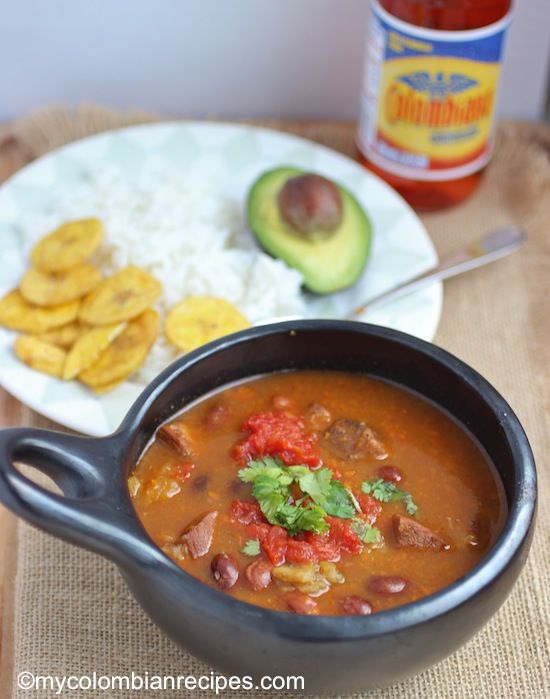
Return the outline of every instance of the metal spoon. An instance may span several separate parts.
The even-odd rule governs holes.
[[[417,290],[435,281],[442,280],[476,268],[497,260],[514,252],[525,242],[526,236],[523,230],[515,228],[504,228],[495,231],[465,248],[442,259],[438,265],[377,295],[356,308],[345,317],[349,319],[353,319],[371,307],[394,298]]]
[[[344,317],[351,321],[373,306],[417,290],[435,281],[442,280],[476,268],[497,260],[514,252],[527,240],[524,230],[510,227],[496,230],[462,250],[455,252],[441,260],[438,265],[389,289],[370,299],[356,308]],[[254,325],[263,325],[282,321],[299,320],[302,316],[291,315],[264,319]]]

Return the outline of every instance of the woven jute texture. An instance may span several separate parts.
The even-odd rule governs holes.
[[[441,255],[500,225],[520,224],[528,231],[529,241],[522,251],[505,260],[446,283],[443,316],[435,341],[475,367],[504,394],[524,424],[537,457],[540,480],[540,501],[537,530],[528,563],[508,600],[489,624],[467,645],[439,665],[402,684],[369,693],[372,698],[472,699],[505,698],[547,699],[550,695],[550,576],[549,443],[548,432],[550,369],[550,131],[545,126],[501,124],[496,154],[479,190],[468,202],[453,210],[423,217]],[[100,558],[64,544],[23,524],[19,526],[19,551],[15,595],[14,678],[24,670],[43,675],[122,675],[131,671],[159,675],[204,674],[210,669],[165,638],[132,599],[115,567]],[[62,108],[43,111],[13,126],[4,135],[18,140],[34,157],[73,139],[104,130],[155,118],[145,114],[119,114],[94,106],[71,112]],[[269,122],[272,127],[283,128],[353,155],[353,128],[350,124]],[[160,695],[158,691],[60,693],[42,691],[39,696],[131,697]],[[38,694],[17,689],[14,681],[13,697],[27,698]],[[209,692],[178,693],[178,696],[212,696]],[[227,692],[221,696],[255,696],[251,693]],[[235,639],[246,654],[246,638]]]

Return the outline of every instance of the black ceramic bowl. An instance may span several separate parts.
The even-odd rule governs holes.
[[[466,642],[495,612],[507,596],[526,559],[532,533],[536,506],[536,471],[526,434],[508,404],[479,374],[442,349],[401,333],[360,323],[329,321],[303,321],[253,328],[205,346],[174,363],[143,392],[116,433],[103,439],[81,438],[37,429],[11,429],[0,432],[0,500],[17,514],[54,535],[105,556],[117,564],[135,597],[154,621],[179,644],[225,673],[240,675],[304,675],[306,693],[364,689],[401,680],[434,664]],[[272,611],[244,603],[207,586],[182,571],[149,540],[134,511],[127,491],[126,478],[159,424],[194,399],[226,383],[254,375],[295,368],[335,369],[371,374],[408,387],[443,407],[474,434],[496,465],[504,485],[510,512],[502,535],[480,564],[454,584],[419,601],[366,617],[303,616]],[[63,490],[64,496],[53,495],[32,483],[12,467],[15,460],[30,463],[51,476]]]

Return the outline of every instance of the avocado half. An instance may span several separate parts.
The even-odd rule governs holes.
[[[288,179],[308,173],[302,170],[290,167],[280,167],[263,173],[251,187],[247,202],[247,215],[250,228],[263,249],[271,255],[281,259],[302,273],[305,286],[312,291],[322,294],[338,291],[350,286],[360,277],[368,259],[371,242],[371,224],[361,205],[351,193],[336,183],[341,195],[343,215],[340,224],[329,236],[317,236],[305,237],[298,234],[285,223],[279,211],[278,194]]]

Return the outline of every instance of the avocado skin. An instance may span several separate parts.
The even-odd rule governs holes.
[[[361,205],[349,191],[335,182],[341,194],[343,206],[342,222],[330,237],[323,234],[308,239],[295,232],[285,223],[280,214],[278,204],[278,193],[289,178],[307,174],[307,171],[291,167],[279,167],[263,173],[252,185],[247,200],[247,215],[249,226],[261,247],[269,254],[282,260],[302,273],[305,285],[309,290],[321,294],[332,293],[349,287],[361,276],[369,256],[371,243],[371,224]]]

